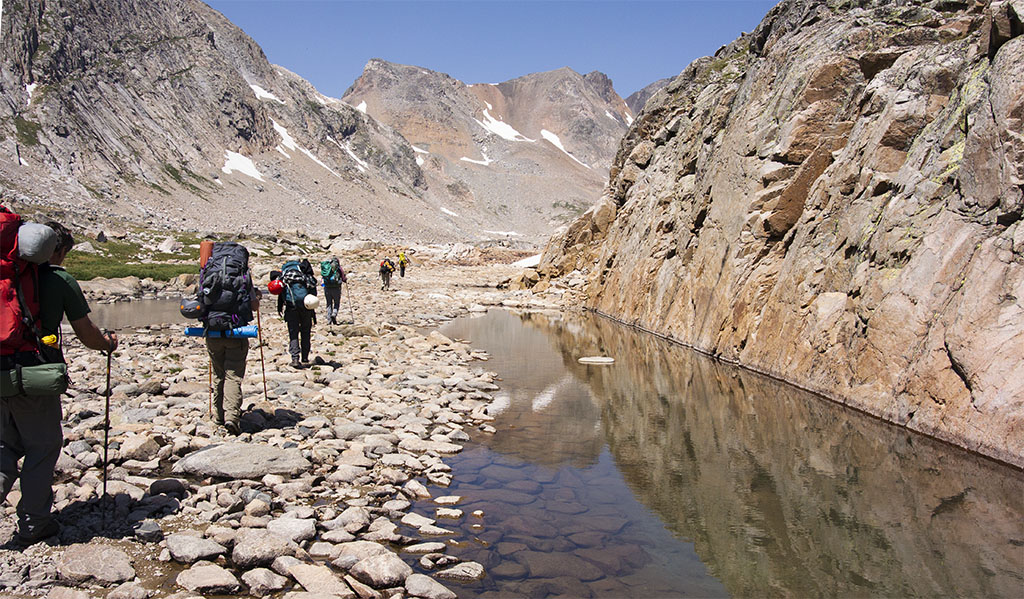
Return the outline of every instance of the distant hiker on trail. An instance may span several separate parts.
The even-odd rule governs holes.
[[[197,302],[201,313],[199,317],[205,328],[205,341],[212,368],[215,412],[214,421],[233,435],[239,435],[242,403],[241,381],[244,377],[249,344],[248,338],[223,336],[225,332],[247,325],[253,320],[253,311],[258,310],[261,292],[253,286],[248,260],[250,255],[245,247],[233,242],[218,242],[213,245],[212,252],[201,269]]]
[[[404,251],[399,253],[398,260],[399,271],[402,278],[404,278],[406,267],[410,265],[410,263]]]
[[[382,290],[388,290],[390,286],[391,276],[395,269],[395,265],[389,258],[385,258],[380,264],[379,273],[382,280]]]
[[[315,320],[315,309],[319,302],[316,295],[317,283],[312,267],[307,259],[287,261],[281,268],[281,281],[284,287],[278,298],[277,309],[287,323],[289,338],[289,351],[291,355],[291,367],[298,369],[309,363],[309,354],[311,347],[311,330]]]
[[[339,324],[337,321],[341,296],[341,285],[347,282],[347,278],[344,271],[341,267],[337,257],[334,257],[329,260],[321,261],[320,266],[326,304],[327,319],[329,324]]]
[[[59,223],[51,222],[38,230],[49,228],[55,233],[52,254],[32,263],[22,260],[15,245],[16,236],[25,245],[26,239],[19,235],[20,218],[0,206],[0,262],[3,272],[0,323],[0,366],[2,370],[3,392],[0,396],[0,504],[4,501],[20,476],[21,498],[16,508],[19,522],[18,542],[31,544],[57,534],[60,528],[51,512],[53,501],[52,485],[55,466],[63,445],[61,395],[67,384],[61,336],[60,322],[67,317],[75,334],[86,347],[111,354],[119,345],[116,335],[102,332],[89,318],[90,309],[77,281],[60,266],[75,243],[71,233]],[[26,307],[30,324],[15,318]],[[19,272],[31,273],[13,280],[15,265]],[[23,457],[24,461],[19,474],[18,460]],[[36,379],[39,372],[43,372],[46,380]],[[37,281],[28,282],[37,273]]]

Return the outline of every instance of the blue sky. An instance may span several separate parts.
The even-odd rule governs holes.
[[[693,59],[711,54],[743,32],[753,30],[776,0],[529,0],[514,2],[498,0],[426,1],[385,0],[208,0],[208,4],[239,26],[262,47],[269,60],[299,74],[328,96],[341,97],[372,57],[446,73],[466,83],[497,83],[528,74],[567,66],[583,74],[597,69],[611,77],[616,90],[623,98],[658,79],[679,74]]]

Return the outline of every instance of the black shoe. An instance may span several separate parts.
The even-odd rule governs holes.
[[[301,363],[297,360],[293,360],[290,365],[291,365],[291,367],[296,369],[300,369],[303,367]]]
[[[226,422],[224,426],[228,433],[232,435],[236,436],[240,434],[240,429],[239,424],[232,422]]]
[[[26,545],[31,545],[42,540],[55,536],[60,532],[60,526],[56,521],[51,519],[44,524],[35,527],[29,531],[19,531],[15,538],[17,542]]]

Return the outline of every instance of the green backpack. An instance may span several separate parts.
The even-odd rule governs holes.
[[[322,279],[325,286],[339,286],[341,282],[341,277],[340,266],[337,259],[334,259],[321,261],[320,266]]]

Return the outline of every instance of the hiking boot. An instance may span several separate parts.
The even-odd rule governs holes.
[[[56,521],[51,519],[44,524],[33,527],[31,530],[20,530],[15,538],[17,542],[26,545],[31,545],[42,540],[55,536],[60,532],[60,526]]]
[[[224,425],[228,433],[234,436],[240,435],[240,427],[238,423],[232,422],[226,422]]]
[[[290,365],[292,368],[296,369],[300,369],[303,367],[301,363],[297,360],[293,360]]]

